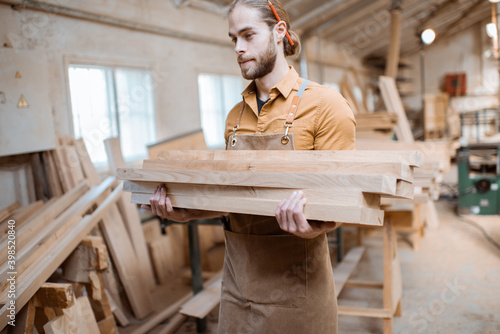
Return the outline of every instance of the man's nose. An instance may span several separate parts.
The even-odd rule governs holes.
[[[243,41],[238,39],[235,44],[235,51],[238,55],[243,54],[246,52],[246,43]]]

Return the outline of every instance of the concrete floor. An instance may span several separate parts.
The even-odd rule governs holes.
[[[436,203],[441,223],[437,229],[427,229],[419,251],[413,251],[410,242],[401,234],[398,239],[398,250],[401,261],[403,285],[402,316],[394,319],[394,333],[454,333],[479,334],[500,333],[500,250],[487,241],[479,229],[454,214],[455,202],[441,200]],[[352,279],[375,280],[382,281],[382,240],[381,233],[376,232],[363,240],[367,250],[356,270],[352,275]],[[382,307],[382,295],[381,291],[371,289],[345,288],[339,296],[339,305],[366,307]],[[344,316],[339,316],[339,333],[383,333],[383,321],[379,319]],[[471,220],[483,227],[493,239],[500,243],[500,216],[466,216]],[[217,333],[217,309],[208,316],[208,333]],[[354,229],[344,228],[346,249],[355,245],[355,233]],[[196,333],[195,321],[190,319],[176,333],[181,334]],[[160,327],[151,333],[161,331]]]

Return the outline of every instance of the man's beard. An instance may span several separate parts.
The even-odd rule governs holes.
[[[263,77],[271,72],[274,68],[276,63],[277,55],[276,48],[271,34],[271,37],[267,48],[260,56],[260,61],[253,68],[249,68],[245,70],[242,67],[241,70],[242,76],[247,80],[254,80]]]

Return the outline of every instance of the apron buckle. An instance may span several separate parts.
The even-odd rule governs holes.
[[[231,141],[231,146],[234,147],[235,146],[237,142],[237,138],[233,137]]]
[[[284,135],[281,139],[281,143],[284,145],[287,145],[289,143],[289,139],[290,140],[288,135]]]

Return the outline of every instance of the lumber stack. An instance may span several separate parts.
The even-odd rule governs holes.
[[[356,122],[356,132],[387,131],[392,131],[396,123],[397,119],[397,115],[392,114],[385,111],[379,111],[374,113],[366,114],[355,114]]]
[[[452,143],[444,141],[432,141],[408,143],[382,140],[363,140],[361,139],[356,141],[356,148],[363,150],[385,150],[389,151],[412,150],[420,152],[422,156],[422,164],[419,169],[414,172],[414,186],[426,189],[435,200],[439,195],[439,184],[450,167],[452,147]]]
[[[159,160],[144,160],[143,169],[117,169],[118,179],[126,180],[123,190],[132,192],[132,202],[147,204],[155,189],[161,184],[167,184],[168,194],[174,206],[184,208],[270,216],[274,216],[276,207],[281,200],[288,197],[293,191],[302,190],[308,201],[304,213],[308,219],[358,224],[383,225],[383,212],[380,208],[380,197],[413,198],[413,168],[420,165],[420,155],[416,152],[394,152],[388,153],[358,151],[165,151],[159,154]]]
[[[113,176],[101,182],[82,141],[64,139],[57,144],[66,149],[59,151],[59,164],[54,162],[54,173],[40,173],[41,185],[47,184],[49,175],[55,175],[52,181],[58,181],[61,188],[60,194],[47,199],[35,201],[23,206],[15,203],[0,211],[0,306],[1,310],[0,331],[4,328],[9,320],[12,286],[7,278],[15,277],[15,310],[18,328],[27,332],[36,325],[38,332],[68,333],[73,331],[75,318],[81,332],[117,333],[115,316],[123,327],[128,324],[126,313],[131,313],[138,319],[142,319],[154,312],[150,292],[155,286],[154,280],[143,267],[146,259],[140,257],[140,243],[130,235],[138,230],[142,233],[139,218],[128,214],[133,210],[123,210],[120,204],[124,196],[122,185]],[[89,301],[83,301],[82,308],[74,303],[69,303],[65,306],[51,301],[60,300],[58,292],[66,288],[45,290],[54,292],[43,303],[38,301],[37,296],[48,280],[59,272],[60,267],[66,267],[63,277],[57,277],[58,281],[63,279],[72,285],[76,297],[84,296],[83,289],[87,291]],[[12,235],[15,235],[15,264],[9,259]],[[79,318],[92,320],[87,330],[85,324],[79,322]],[[64,173],[67,181],[72,181],[62,188]],[[145,242],[142,246],[148,254]],[[36,315],[33,320],[33,307]]]

